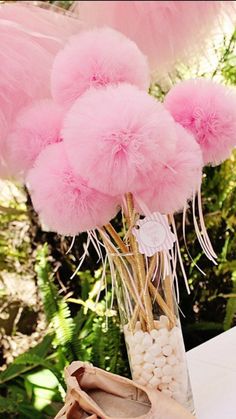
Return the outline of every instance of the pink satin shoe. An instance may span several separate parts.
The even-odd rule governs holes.
[[[83,419],[87,418],[94,419],[112,419],[116,418],[125,419],[193,419],[193,416],[180,405],[157,390],[149,389],[137,384],[126,378],[104,371],[89,364],[77,361],[72,363],[65,371],[67,387],[67,395],[65,405],[57,415],[55,419]]]

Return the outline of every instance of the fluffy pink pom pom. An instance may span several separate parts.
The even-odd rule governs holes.
[[[165,214],[173,213],[177,211],[182,210],[187,200],[192,198],[194,193],[201,182],[201,176],[203,163],[201,150],[199,146],[192,135],[187,132],[181,125],[176,124],[177,140],[176,149],[169,157],[166,164],[163,165],[154,172],[152,183],[149,188],[137,194],[137,205],[140,199],[145,204],[151,212],[158,211]]]
[[[134,191],[149,184],[152,180],[150,176],[150,169],[155,169],[158,164],[166,159],[167,154],[174,149],[176,140],[175,123],[171,116],[165,109],[163,105],[159,103],[145,92],[127,84],[121,84],[117,86],[109,86],[103,89],[91,89],[78,99],[66,115],[63,133],[66,150],[71,164],[76,173],[83,175],[88,181],[89,185],[104,193],[116,195]]]
[[[35,210],[38,212],[42,222],[52,231],[65,235],[75,235],[81,232],[106,224],[116,214],[117,206],[117,199],[109,197],[96,191],[88,187],[86,182],[80,177],[74,175],[68,162],[66,157],[63,143],[57,143],[49,146],[45,148],[36,160],[34,168],[29,171],[27,178],[27,184],[31,193],[32,200]]]
[[[46,51],[33,39],[28,35],[21,31],[7,26],[1,26],[1,18],[0,20],[0,36],[1,40],[0,57],[0,108],[1,112],[0,121],[0,145],[1,157],[7,164],[6,147],[6,139],[9,132],[18,112],[34,100],[40,99],[49,95],[49,70],[52,64],[52,56]]]
[[[149,85],[149,71],[146,59],[134,42],[128,39],[122,34],[110,28],[103,28],[84,32],[77,36],[72,38],[66,47],[57,56],[54,63],[51,80],[53,98],[60,104],[70,105],[82,94],[90,87],[97,87],[104,86],[111,83],[116,84],[120,82],[125,82],[136,85],[141,88],[146,90]]]
[[[204,162],[206,164],[210,163],[215,165],[220,163],[228,157],[233,149],[236,145],[236,94],[232,89],[205,79],[197,79],[185,81],[172,88],[166,97],[165,102],[165,106],[171,113],[177,122],[186,128],[194,135],[202,150]]]
[[[15,175],[24,174],[32,167],[35,160],[39,154],[47,145],[61,141],[60,131],[62,126],[63,112],[61,108],[51,100],[41,100],[26,108],[19,114],[14,125],[11,133],[7,139],[7,152],[11,173]]]

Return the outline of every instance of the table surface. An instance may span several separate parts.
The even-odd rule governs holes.
[[[197,419],[236,419],[236,326],[228,331],[223,333],[218,336],[187,352],[187,358],[190,376],[194,399]]]

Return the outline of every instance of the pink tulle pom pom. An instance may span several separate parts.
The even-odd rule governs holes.
[[[158,211],[165,214],[173,213],[177,211],[182,210],[188,199],[191,199],[197,188],[201,182],[202,169],[203,163],[201,150],[199,146],[192,135],[180,125],[176,123],[177,140],[176,149],[169,157],[166,163],[156,170],[153,174],[153,179],[149,188],[144,190],[136,195],[136,205],[140,208],[139,202],[144,202],[145,206],[152,212]]]
[[[145,92],[127,84],[121,84],[117,86],[109,86],[103,89],[91,89],[78,99],[66,115],[63,133],[66,150],[71,164],[76,173],[83,175],[88,181],[90,186],[106,194],[117,195],[137,190],[151,183],[150,170],[155,170],[156,166],[166,159],[169,152],[174,149],[176,140],[175,123],[171,116],[165,109],[163,105],[159,103]]]
[[[234,90],[206,79],[197,79],[185,81],[172,88],[166,97],[165,101],[165,105],[176,121],[186,128],[194,135],[202,150],[204,162],[206,164],[210,163],[215,165],[220,163],[227,158],[228,158],[232,150],[236,145],[236,94]]]
[[[32,106],[28,107],[20,112],[16,120],[11,133],[7,139],[7,153],[10,170],[12,175],[17,175],[24,174],[32,167],[35,160],[39,154],[47,145],[61,141],[60,131],[62,127],[62,122],[64,113],[60,107],[51,100],[45,99],[34,103]]]
[[[136,85],[141,88],[146,90],[149,85],[149,70],[146,58],[141,52],[133,41],[127,39],[124,35],[109,28],[102,28],[84,32],[77,36],[72,38],[66,47],[56,57],[53,68],[51,81],[53,98],[60,104],[70,105],[82,94],[90,87],[97,87],[104,86],[111,83],[116,84],[120,82],[125,82]]]
[[[49,146],[44,149],[37,159],[34,166],[29,172],[27,178],[27,185],[31,193],[32,201],[35,209],[39,214],[41,221],[46,225],[49,230],[65,235],[74,235],[87,230],[107,224],[117,211],[117,199],[109,197],[96,191],[88,187],[86,182],[80,177],[74,175],[68,162],[65,154],[63,142]]]
[[[0,97],[1,121],[4,121],[4,130],[1,123],[0,143],[1,157],[6,159],[5,153],[6,145],[6,138],[19,110],[28,105],[33,100],[40,99],[49,95],[49,79],[50,67],[52,63],[52,57],[40,46],[26,34],[11,27],[0,27],[1,46],[0,51],[0,80],[1,84],[0,89]]]

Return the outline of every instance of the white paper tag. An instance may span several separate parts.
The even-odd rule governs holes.
[[[139,248],[140,253],[144,254],[147,256],[153,256],[156,252],[171,249],[173,245],[176,240],[175,235],[172,233],[168,224],[167,217],[160,214],[161,213],[156,212],[148,216],[141,220],[138,220],[135,226],[132,230],[132,232],[138,242]]]

